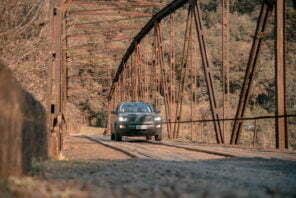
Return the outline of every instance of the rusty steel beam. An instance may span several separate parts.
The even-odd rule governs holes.
[[[76,65],[71,65],[71,68],[75,68],[77,70],[84,69],[88,69],[96,71],[103,70],[101,71],[108,70],[110,66],[110,65],[105,64],[99,65],[101,64],[74,64]]]
[[[82,95],[89,94],[88,99],[95,99],[95,98],[103,100],[101,97],[104,96],[104,97],[106,96],[99,94],[102,93],[103,87],[99,86],[96,87],[94,87],[94,89],[87,87],[79,89],[70,89],[68,90],[70,94],[67,95],[68,98],[74,97],[78,95]]]
[[[103,18],[99,21],[93,21],[84,23],[80,23],[76,24],[70,23],[67,25],[68,28],[76,25],[101,25],[103,23],[108,23],[108,26],[111,22],[114,25],[115,24],[118,22],[124,22],[129,23],[125,25],[130,25],[130,24],[129,20],[133,19],[137,19],[138,20],[142,18],[145,19],[148,17],[144,16],[143,17],[139,16],[137,17],[129,17],[117,19],[110,19],[112,20],[104,19]],[[118,25],[123,25],[121,24],[116,24]]]
[[[96,10],[85,10],[83,11],[72,11],[70,16],[74,16],[72,15],[79,16],[93,15],[112,16],[134,16],[139,17],[137,16],[147,17],[151,17],[152,15],[152,14],[140,12],[125,11],[119,10],[113,10],[109,11],[103,10],[104,11]]]
[[[106,52],[108,53],[104,53],[96,55],[74,55],[70,57],[73,58],[92,58],[90,57],[99,58],[110,59],[119,58],[117,54],[110,54],[110,52]]]
[[[136,47],[138,43],[140,43],[143,38],[152,30],[156,22],[160,22],[161,20],[177,10],[178,9],[187,3],[188,3],[188,0],[174,0],[174,1],[170,3],[165,7],[163,8],[151,18],[148,22],[134,38],[130,45],[126,51],[118,67],[118,69],[112,82],[108,98],[108,101],[112,99],[113,92],[115,91],[115,86],[118,81],[120,76],[123,71],[126,64],[131,55],[135,50]]]
[[[99,45],[98,43],[86,43],[88,44],[76,45],[70,46],[67,48],[72,49],[80,48],[89,47],[95,47]],[[114,46],[106,45],[108,44],[103,44],[104,49],[105,48],[109,48],[110,47],[111,48],[112,47],[116,48]],[[65,48],[64,50],[66,50]]]
[[[102,29],[97,31],[92,31],[94,30],[88,31],[86,29],[82,29],[84,30],[76,31],[72,34],[71,34],[67,36],[73,37],[70,35],[73,35],[75,37],[77,35],[82,35],[80,34],[87,35],[92,35],[96,34],[97,35],[101,35],[105,36],[114,35],[118,34],[119,31],[113,30],[107,30],[107,31]]]
[[[74,61],[76,62],[71,62],[71,64],[76,65],[93,64],[91,62],[90,64],[87,60],[84,62],[80,62],[76,61],[78,62]],[[101,62],[99,63],[104,64],[110,64],[110,60],[106,59],[103,59],[99,61]],[[111,61],[117,61],[115,60],[117,59],[113,60]],[[81,60],[79,61],[83,61],[85,60]]]
[[[229,97],[230,85],[230,81],[229,76],[230,78],[229,71],[229,34],[230,30],[229,25],[229,16],[230,0],[222,0],[221,3],[222,4],[221,15],[222,18],[221,23],[222,27],[221,30],[222,36],[221,34],[222,48],[222,86],[223,106],[223,118],[228,117],[226,109],[227,107]],[[223,127],[223,136],[225,136],[226,131],[228,128],[228,124],[230,123],[222,121]],[[227,137],[228,139],[228,134]]]
[[[83,53],[81,52],[73,53],[69,55],[68,56],[69,59],[75,59],[80,57],[81,58],[85,57],[88,58],[92,57],[96,58],[98,57],[107,58],[106,56],[112,57],[115,61],[115,59],[118,60],[122,59],[121,58],[121,56],[124,51],[122,50],[113,50],[115,51],[109,50],[104,51],[100,50],[94,50],[90,51],[84,51]],[[95,55],[92,55],[93,54]]]
[[[88,94],[88,90],[84,88],[80,87],[69,87],[68,92],[68,93],[67,97],[78,94]]]
[[[99,75],[97,76],[77,76],[79,75],[75,76],[68,76],[67,78],[71,80],[75,79],[92,80],[101,79],[101,76],[104,76],[104,74],[100,75],[99,77]],[[72,87],[68,87],[68,89],[74,88]]]
[[[54,74],[53,78],[54,84],[53,96],[55,99],[55,113],[61,113],[62,111],[62,104],[61,83],[62,59],[62,44],[61,40],[62,34],[62,13],[60,12],[59,11],[57,7],[54,7],[53,10],[54,19],[53,24],[53,46],[54,44],[53,51],[53,68]],[[56,6],[59,6],[58,5],[59,0],[56,0]]]
[[[84,25],[74,25],[74,28],[78,30],[85,31],[89,31],[98,30],[99,28],[103,30],[102,31],[106,32],[112,30],[110,31],[115,31],[119,32],[131,30],[137,30],[141,28],[143,26],[135,25],[124,24],[110,25],[92,24],[86,24]]]
[[[110,61],[114,61],[115,62],[118,60],[114,59],[116,60],[112,59],[104,58],[99,59],[98,57],[98,60],[100,60],[101,65],[110,64]],[[85,60],[81,59],[79,61],[83,61],[82,62],[78,62],[78,61],[79,60],[75,60],[75,61],[70,64],[72,64],[77,66],[78,65],[93,64],[87,61],[83,62]]]
[[[53,52],[52,54],[51,52],[52,59],[49,65],[48,70],[48,81],[47,100],[47,110],[49,115],[49,125],[51,125],[52,121],[51,117],[52,115],[50,114],[53,114],[51,110],[52,103],[54,102],[53,97],[54,78],[54,61],[55,57],[54,48],[54,41],[56,36],[55,33],[54,29],[54,24],[55,20],[53,11],[55,7],[55,4],[52,0],[49,5],[49,17],[50,35],[50,39],[52,42],[50,47]]]
[[[50,136],[49,145],[49,155],[53,158],[57,158],[62,149],[63,135],[64,124],[63,120],[64,116],[64,100],[65,98],[63,93],[65,84],[63,79],[65,70],[63,62],[63,58],[62,47],[63,43],[61,38],[63,33],[63,24],[64,12],[59,8],[63,5],[61,0],[52,0],[50,3],[50,16],[52,49],[52,63],[49,76],[51,81],[50,85],[51,89],[49,95],[49,128],[51,132]]]
[[[153,14],[143,12],[131,11],[128,10],[134,10],[134,8],[132,7],[109,7],[93,9],[93,7],[89,9],[73,10],[69,11],[68,13],[71,15],[88,15],[88,13],[93,13],[93,12],[97,13],[106,12],[120,12],[135,13],[144,14],[148,14],[152,15]]]
[[[82,64],[71,64],[71,67],[69,67],[75,69],[73,70],[84,69],[90,68],[93,69],[108,69],[110,66],[110,64],[103,64],[89,63],[86,63]]]
[[[75,60],[79,58],[81,59],[79,60],[88,59],[92,60],[91,56],[92,57],[98,59],[96,58],[110,59],[112,58],[114,60],[120,60],[120,57],[123,51],[119,50],[113,51],[110,50],[106,51],[92,51],[81,53],[73,53],[68,55],[68,59],[73,60]],[[107,56],[109,57],[106,57]]]
[[[63,106],[63,114],[64,114],[67,102],[67,89],[68,81],[67,83],[68,67],[68,58],[68,53],[63,51],[63,48],[68,48],[69,44],[67,39],[64,39],[62,45],[61,49],[62,57],[62,65],[63,63],[62,72],[62,88]],[[67,7],[69,7],[69,1],[68,4],[63,4],[64,9],[63,14],[63,23],[62,25],[63,35],[67,35],[67,28],[66,28],[68,21],[68,16]],[[67,130],[66,128],[65,130]],[[66,118],[65,119],[66,121]]]
[[[112,11],[117,10],[121,10],[124,8],[118,7],[103,7],[105,8],[90,9],[74,10],[70,10],[69,12],[70,16],[72,14],[80,13],[83,13],[87,11]]]
[[[105,52],[108,51],[106,52],[113,51],[111,52],[116,51],[121,51],[125,49],[124,47],[111,47],[113,46],[107,47],[107,46],[104,48],[94,47],[86,46],[83,46],[79,47],[64,49],[64,51],[68,51],[69,52],[77,50],[81,50],[96,51],[103,51]]]
[[[269,17],[272,13],[273,8],[274,4],[273,1],[269,1],[268,0],[264,1],[261,7],[260,15],[258,20],[254,38],[251,50],[244,80],[241,92],[236,114],[235,119],[243,118],[244,116],[246,105],[247,105],[254,76],[254,71],[255,73],[258,58],[261,48],[262,41],[264,37],[265,34],[266,24]],[[233,125],[230,143],[233,144],[238,144],[239,140],[243,121],[239,120],[235,120]]]
[[[155,50],[156,64],[158,64],[160,68],[160,84],[163,89],[164,100],[165,110],[165,115],[166,119],[170,121],[170,117],[171,111],[170,107],[168,103],[168,93],[167,84],[166,71],[164,60],[163,45],[162,33],[160,24],[158,23],[156,24],[155,25],[155,29],[154,34],[155,38]],[[168,134],[171,134],[172,126],[170,123],[167,123],[167,128]],[[138,75],[139,77],[141,76],[139,75]]]
[[[67,38],[76,37],[81,37],[83,35],[89,36],[88,35],[92,36],[97,35],[101,35],[105,37],[112,36],[117,36],[117,35],[119,31],[113,30],[115,31],[109,30],[105,31],[107,30],[91,31],[85,31],[81,30],[83,31],[77,31],[72,34],[67,35],[66,34]]]
[[[68,39],[71,38],[81,38],[86,37],[93,38],[110,39],[119,39],[121,40],[130,39],[134,38],[132,36],[122,35],[102,35],[102,33],[96,33],[86,34],[82,33],[80,34],[76,34],[68,35],[64,36]]]
[[[213,79],[208,58],[206,46],[205,37],[201,21],[201,14],[199,8],[199,7],[196,1],[192,1],[192,4],[194,12],[193,11],[194,16],[194,20],[196,27],[197,31],[197,37],[199,45],[204,73],[207,87],[210,104],[212,115],[213,120],[217,120],[218,121],[214,121],[214,128],[216,135],[216,140],[218,144],[222,143],[223,144],[224,143],[224,139],[223,134],[221,127],[220,118],[218,112],[218,104],[216,99],[215,94],[213,83]]]
[[[175,119],[176,123],[174,124],[173,137],[176,138],[178,137],[180,129],[180,123],[178,123],[182,118],[183,101],[184,97],[185,83],[187,80],[189,71],[190,64],[188,60],[190,59],[190,55],[192,54],[192,46],[193,18],[193,10],[191,6],[188,10],[188,12],[186,22],[186,26],[185,30],[183,48],[182,52],[181,67],[182,67],[180,71],[181,75],[179,85],[177,91],[176,103],[175,114]]]
[[[101,65],[107,64],[111,64],[110,62],[113,61],[112,63],[113,66],[113,62],[117,62],[117,60],[113,58],[107,59],[109,58],[101,58],[99,59],[95,59],[95,61],[99,61],[99,63],[103,64]],[[79,59],[74,61],[70,64],[77,65],[83,65],[91,63],[85,59],[86,60],[82,59]],[[78,62],[78,61],[82,61],[82,62]],[[86,62],[83,62],[84,60]],[[92,61],[94,61],[93,59]]]
[[[276,115],[284,115],[286,114],[285,81],[285,0],[276,0],[276,39],[275,44],[276,48],[275,52],[276,56]],[[286,117],[276,118],[276,149],[284,150],[288,148],[288,144],[287,123],[287,119]]]
[[[125,6],[130,6],[151,7],[155,7],[159,6],[159,7],[167,5],[164,3],[155,2],[143,1],[129,1],[131,2],[125,1],[93,1],[95,0],[87,1],[77,0],[73,0],[72,3],[74,5],[108,5]]]
[[[68,89],[83,89],[83,87],[81,86],[69,86]]]

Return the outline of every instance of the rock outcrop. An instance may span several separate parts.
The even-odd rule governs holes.
[[[47,146],[46,114],[43,106],[29,93],[23,89],[13,76],[11,71],[0,61],[0,179],[5,179],[10,176],[19,176],[27,173],[31,168],[32,160],[34,159],[38,160],[47,158]]]

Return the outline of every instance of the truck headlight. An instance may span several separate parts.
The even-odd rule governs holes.
[[[155,117],[154,120],[155,121],[161,121],[161,117],[157,116],[159,117]]]
[[[122,129],[126,128],[125,125],[119,125],[119,128]]]
[[[121,116],[117,119],[121,122],[126,122],[127,121],[127,117],[123,117]]]

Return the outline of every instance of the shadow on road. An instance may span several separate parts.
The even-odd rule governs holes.
[[[169,148],[174,148],[181,149],[189,151],[206,153],[207,154],[225,157],[237,157],[234,155],[228,154],[226,153],[211,151],[203,149],[192,148],[176,145],[168,144],[160,142],[148,141],[149,140],[133,139],[127,138],[122,142],[127,142],[133,144],[133,143],[150,144],[156,145],[165,146]],[[108,147],[118,151],[123,152],[131,157],[136,157],[122,149],[103,143],[106,142],[112,142],[111,140],[101,139],[100,140],[100,141],[97,140],[88,136],[76,136],[76,138],[84,138],[97,143]]]
[[[97,160],[63,161],[47,162],[43,164],[42,174],[38,175],[41,178],[46,178],[47,180],[68,182],[73,181],[88,185],[90,189],[98,189],[103,192],[116,191],[125,196],[136,197],[162,197],[163,193],[168,195],[166,197],[179,197],[184,194],[191,195],[195,197],[205,197],[202,195],[223,197],[227,196],[234,197],[270,197],[274,196],[279,197],[295,197],[296,193],[296,163],[291,161],[272,159],[250,158],[228,158],[222,159],[195,161],[173,161],[146,159],[112,160]]]

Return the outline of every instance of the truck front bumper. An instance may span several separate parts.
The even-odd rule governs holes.
[[[119,124],[117,127],[116,131],[119,135],[124,136],[149,136],[160,135],[162,131],[162,128],[160,124],[150,125],[131,125]]]

